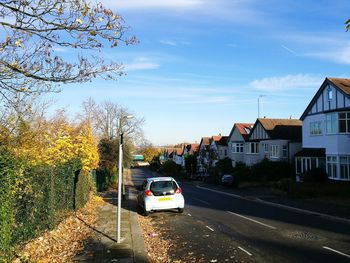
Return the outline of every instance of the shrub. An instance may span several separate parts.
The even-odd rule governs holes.
[[[225,174],[231,174],[233,171],[232,162],[230,158],[225,158],[221,160],[219,160],[216,164],[216,166],[220,173]]]
[[[62,164],[57,164],[55,167],[47,165],[31,165],[13,156],[8,151],[0,149],[0,262],[5,261],[10,261],[13,247],[36,236],[46,229],[51,229],[76,208],[82,207],[88,200],[93,187],[93,181],[91,176],[86,173],[79,173],[82,166],[79,159],[74,159]]]
[[[178,174],[179,170],[178,166],[175,162],[171,160],[167,160],[162,166],[161,168],[161,172],[165,174],[166,175],[174,175]]]
[[[266,159],[265,159],[259,163],[256,164],[251,167],[251,174],[252,180],[263,182],[272,181],[276,181],[282,178],[292,178],[294,175],[294,171],[293,167],[289,162],[279,161],[270,161]]]

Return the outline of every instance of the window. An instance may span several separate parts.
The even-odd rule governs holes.
[[[283,158],[287,158],[288,156],[288,152],[287,145],[283,145],[282,150],[282,156]]]
[[[340,179],[344,179],[349,180],[350,178],[350,156],[341,156],[340,159]]]
[[[310,135],[318,135],[322,134],[321,123],[320,121],[315,121],[317,122],[310,122]]]
[[[333,90],[329,87],[327,91],[328,93],[328,100],[332,100],[333,96],[332,91]]]
[[[327,156],[327,171],[329,178],[337,178],[337,157],[335,156]]]
[[[232,145],[232,149],[234,153],[243,153],[244,151],[244,144],[242,143],[233,143]]]
[[[269,152],[269,145],[265,143],[264,145],[263,143],[264,152],[267,153]]]
[[[259,152],[259,143],[247,143],[247,147],[246,150],[248,151],[245,151],[249,154],[258,154]]]
[[[340,133],[350,133],[350,112],[342,112],[338,114],[339,134]]]
[[[271,145],[271,149],[270,156],[272,158],[278,158],[279,156],[278,147],[279,149],[278,145]]]
[[[227,155],[227,150],[225,148],[224,153],[225,158]]]
[[[329,113],[327,114],[326,115],[326,128],[327,134],[333,134],[337,132],[337,113]]]

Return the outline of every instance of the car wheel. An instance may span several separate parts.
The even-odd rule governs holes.
[[[181,213],[185,212],[184,211],[184,208],[178,208],[178,212]]]
[[[144,216],[148,216],[150,212],[148,211],[146,211],[145,205],[143,209],[143,214]]]

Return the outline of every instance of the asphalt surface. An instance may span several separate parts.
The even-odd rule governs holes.
[[[295,211],[287,210],[250,200],[246,200],[223,192],[210,190],[210,186],[202,187],[186,183],[180,183],[186,202],[184,214],[179,214],[173,211],[156,212],[149,215],[150,219],[157,224],[157,230],[163,233],[169,240],[173,240],[174,244],[170,252],[173,260],[190,259],[194,262],[350,262],[350,224],[336,221],[311,214],[305,214]],[[141,183],[144,178],[154,176],[146,169],[132,169],[135,184]]]

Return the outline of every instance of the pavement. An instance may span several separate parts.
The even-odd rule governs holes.
[[[86,241],[82,253],[78,254],[74,260],[74,262],[106,262],[129,263],[146,263],[150,262],[138,221],[138,209],[136,201],[135,189],[133,186],[132,182],[129,181],[126,188],[126,196],[124,200],[122,200],[121,219],[121,242],[117,244],[117,208],[118,194],[116,190],[111,190],[100,194],[106,202],[106,205],[100,206],[96,212],[97,216],[97,220],[94,226],[90,226],[93,230],[93,236]]]

